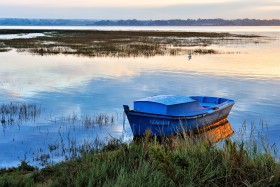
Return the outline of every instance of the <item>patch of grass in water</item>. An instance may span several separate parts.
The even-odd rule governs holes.
[[[23,121],[31,120],[35,121],[35,120],[41,113],[41,106],[36,104],[16,103],[11,102],[10,104],[4,104],[0,105],[0,118],[2,126],[5,127],[6,125],[10,125],[15,123],[19,124]]]
[[[88,128],[99,126],[99,127],[109,125],[114,125],[116,116],[103,113],[90,115],[88,114],[84,114],[80,116],[78,116],[74,111],[72,114],[65,117],[65,116],[60,117],[62,118],[51,118],[50,120],[54,122],[60,121],[72,124],[77,124],[81,123],[83,127]]]
[[[0,46],[0,52],[7,52],[12,50],[9,48],[1,48]]]
[[[34,38],[26,38],[6,40],[0,40],[1,43],[10,48],[15,48],[19,52],[27,52],[40,55],[56,55],[54,54],[77,55],[92,57],[149,57],[159,55],[175,55],[186,54],[187,50],[186,47],[202,47],[209,46],[213,44],[218,45],[224,45],[224,43],[240,43],[238,44],[256,43],[262,40],[263,38],[259,36],[245,35],[238,35],[226,33],[194,32],[177,32],[155,31],[94,31],[72,30],[9,30],[0,30],[0,33],[26,33],[39,32],[46,33],[48,35]],[[204,54],[210,54],[206,51],[198,51],[195,53]],[[216,55],[219,52],[215,52]]]

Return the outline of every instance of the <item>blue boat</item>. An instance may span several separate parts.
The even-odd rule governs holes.
[[[145,134],[146,130],[150,130],[153,136],[169,136],[182,133],[184,131],[192,131],[200,128],[214,123],[223,119],[226,119],[231,109],[235,102],[231,99],[215,97],[203,96],[187,96],[165,95],[159,95],[155,96],[146,98],[140,100],[134,101],[134,108],[135,109],[131,110],[128,105],[123,105],[126,114],[132,130],[134,136],[141,136]]]

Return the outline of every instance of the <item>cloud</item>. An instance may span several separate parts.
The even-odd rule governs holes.
[[[280,16],[280,10],[279,12],[280,3],[273,0],[264,1],[264,0],[249,1],[231,0],[219,0],[208,2],[206,0],[182,2],[184,0],[170,1],[165,0],[160,2],[156,1],[149,2],[145,1],[134,1],[122,0],[118,1],[114,0],[109,2],[107,1],[92,1],[86,0],[78,1],[70,0],[69,2],[65,0],[60,0],[56,3],[52,0],[46,1],[44,2],[31,0],[27,1],[12,0],[10,4],[6,0],[4,3],[0,3],[0,17],[38,18],[44,18],[81,19],[183,19],[214,18],[234,19],[245,18],[268,19],[278,19]],[[19,2],[16,5],[15,2]]]
[[[15,52],[10,52],[8,53],[4,53],[0,55],[2,63],[0,65],[0,90],[4,91],[14,97],[22,98],[25,97],[31,97],[40,92],[51,92],[68,88],[79,87],[82,85],[86,85],[87,83],[96,79],[104,78],[104,77],[113,79],[119,77],[133,76],[135,72],[133,72],[129,66],[117,63],[113,60],[103,58],[99,58],[94,64],[90,58],[74,57],[73,56],[69,57],[63,55],[59,56],[48,56],[44,57],[19,54],[15,54]]]
[[[280,11],[280,5],[276,6],[267,6],[257,7],[253,10],[260,11],[273,11],[277,10]]]
[[[181,0],[172,0],[174,1],[166,0],[155,0],[151,1],[145,0],[137,0],[133,1],[129,0],[106,0],[108,1],[97,0],[93,1],[89,0],[78,0],[80,1],[72,0],[49,0],[47,1],[29,0],[24,1],[20,0],[12,0],[8,1],[5,1],[0,3],[0,5],[5,6],[3,5],[10,6],[19,6],[40,7],[66,7],[64,8],[71,7],[92,7],[90,8],[99,7],[143,7],[161,7],[177,5],[184,4],[184,5],[201,4],[207,4],[220,3],[231,2],[235,0],[213,0],[209,2],[208,0],[193,0],[189,1]]]

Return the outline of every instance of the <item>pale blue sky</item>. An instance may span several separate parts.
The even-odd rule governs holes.
[[[47,18],[76,19],[180,19],[215,18],[234,19],[243,18],[270,19],[280,19],[280,0],[199,0],[44,0],[0,0],[0,18]]]

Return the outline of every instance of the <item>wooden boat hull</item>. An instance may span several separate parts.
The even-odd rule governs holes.
[[[132,130],[134,136],[141,136],[145,134],[146,130],[150,130],[153,136],[170,136],[181,133],[184,131],[192,131],[197,129],[214,123],[223,119],[226,119],[230,112],[235,102],[230,102],[217,109],[210,110],[206,113],[198,115],[190,116],[177,116],[165,115],[149,113],[141,112],[130,110],[128,106],[124,104],[124,110],[126,114]]]

